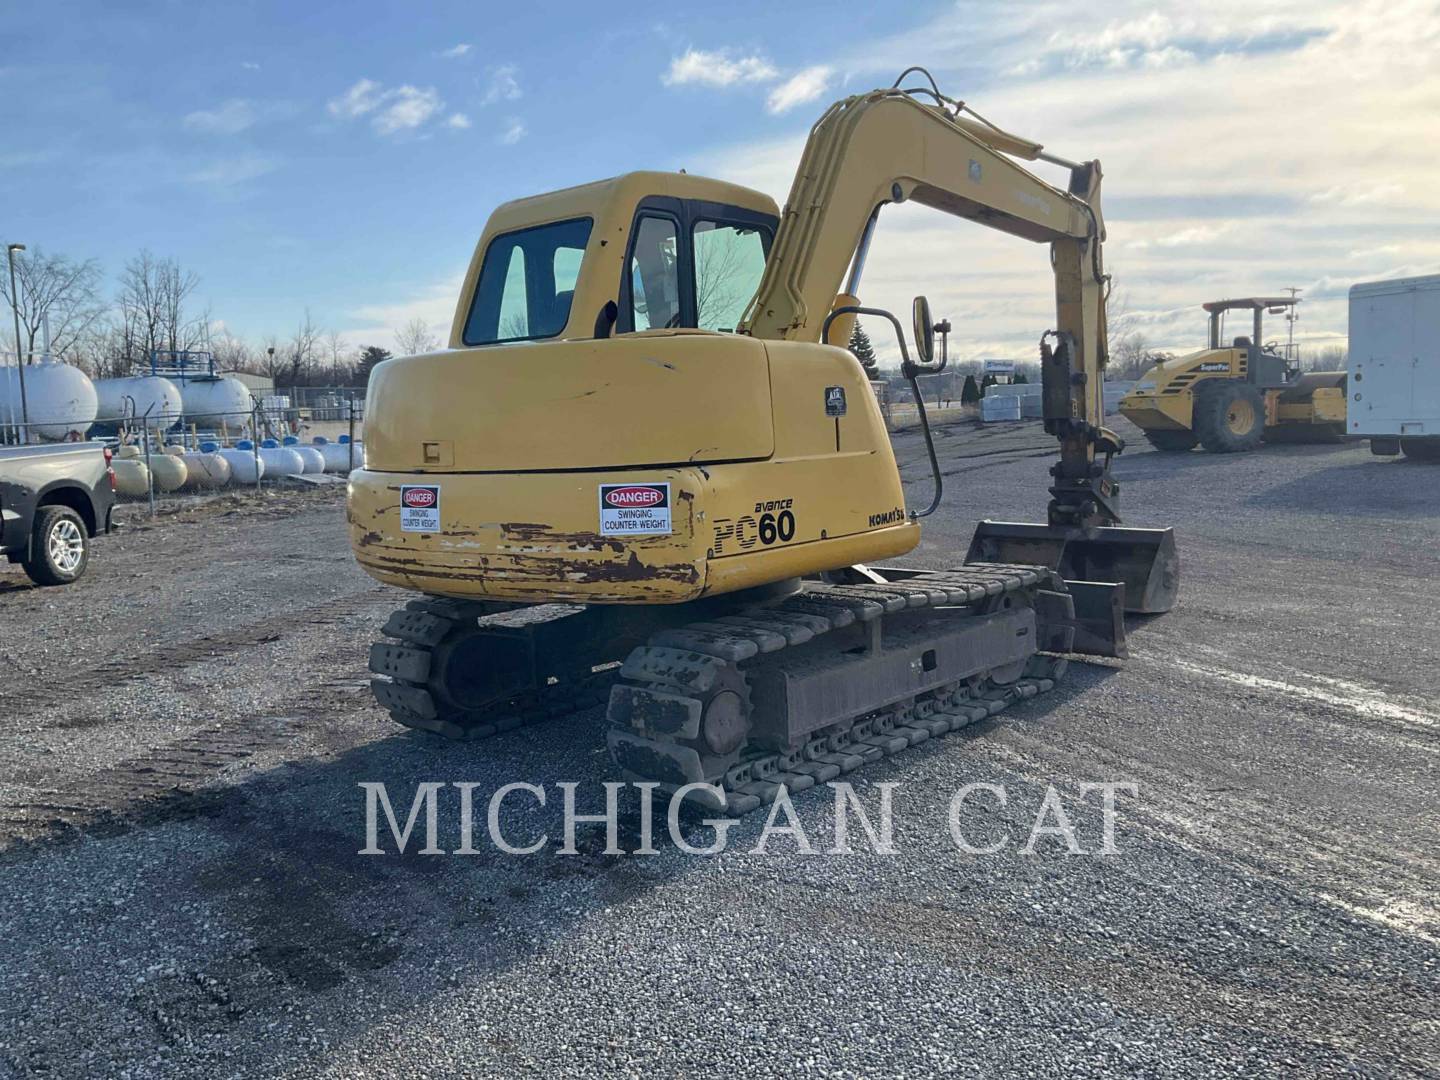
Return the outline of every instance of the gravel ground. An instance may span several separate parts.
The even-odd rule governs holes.
[[[1154,454],[1141,443],[1118,461],[1132,524],[1175,524],[1184,568],[1181,605],[1167,616],[1131,623],[1131,660],[1077,666],[1052,694],[853,774],[857,798],[873,814],[892,783],[895,854],[875,854],[852,822],[853,855],[807,855],[785,834],[755,852],[764,819],[733,825],[723,854],[693,857],[658,839],[656,856],[605,856],[603,826],[581,825],[576,855],[563,855],[559,781],[578,781],[581,809],[598,809],[606,770],[601,717],[594,711],[458,746],[395,730],[367,698],[366,644],[403,595],[375,585],[350,562],[336,496],[301,494],[187,510],[100,542],[85,580],[70,589],[33,590],[15,573],[0,581],[0,613],[13,628],[0,644],[0,1072],[20,1076],[594,1076],[1435,1075],[1440,1056],[1440,857],[1436,809],[1439,469],[1373,458],[1363,447],[1278,447],[1240,458]],[[940,567],[962,555],[977,518],[1040,518],[1051,449],[1035,425],[954,426],[940,432],[948,501],[911,562]],[[421,781],[474,782],[480,822],[489,792],[516,780],[546,787],[544,809],[522,792],[506,802],[502,823],[515,844],[548,835],[538,854],[508,857],[477,832],[474,855],[364,855],[364,781],[385,781],[402,815]],[[950,795],[972,781],[1005,785],[1004,805],[983,794],[967,802],[959,824],[972,847],[1010,839],[993,855],[962,854],[946,826]],[[796,819],[817,850],[832,846],[836,816],[828,791],[796,797]],[[1086,855],[1050,835],[1021,850],[1052,786]],[[1101,803],[1084,782],[1135,782],[1117,801],[1114,855],[1104,856]],[[929,489],[915,436],[897,437],[916,504]],[[456,790],[441,794],[441,846],[457,848]],[[692,821],[685,836],[699,846],[714,832]]]

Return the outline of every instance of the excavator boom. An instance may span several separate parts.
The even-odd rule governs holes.
[[[813,127],[794,180],[766,270],[741,328],[756,337],[804,341],[821,341],[824,323],[835,307],[855,304],[869,242],[882,205],[912,201],[1052,248],[1057,322],[1041,349],[1045,427],[1061,443],[1046,525],[985,522],[969,549],[971,559],[1012,563],[1043,562],[1070,578],[1125,583],[1124,607],[1137,612],[1164,612],[1173,604],[1178,585],[1178,561],[1170,530],[1110,529],[1120,524],[1119,485],[1109,473],[1109,460],[1124,444],[1104,426],[1103,373],[1108,360],[1105,309],[1108,281],[1103,270],[1104,225],[1100,205],[1100,162],[1064,163],[1071,175],[1065,191],[1036,176],[1012,158],[1046,159],[1041,146],[912,95],[892,88],[855,96],[832,105]],[[842,322],[826,336],[843,345],[850,323]]]

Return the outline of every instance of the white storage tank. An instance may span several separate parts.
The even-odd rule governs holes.
[[[252,409],[251,395],[245,384],[234,378],[220,377],[212,379],[187,379],[180,384],[185,421],[206,429],[220,430],[222,423],[232,431],[238,431],[248,423]]]
[[[257,458],[252,443],[243,439],[236,447],[223,449],[216,451],[229,466],[231,478],[237,484],[253,485],[266,474],[264,458]],[[202,443],[202,450],[214,444]]]
[[[180,389],[168,379],[158,376],[140,376],[98,380],[94,383],[98,401],[97,420],[108,427],[115,427],[123,419],[132,427],[138,427],[148,413],[147,425],[152,431],[166,432],[179,421],[182,405],[182,395]]]
[[[98,403],[94,385],[85,373],[70,365],[47,359],[25,367],[25,411],[22,407],[18,367],[12,366],[0,367],[0,422],[9,425],[20,423],[28,412],[30,436],[43,440],[58,441],[83,437],[96,419]]]
[[[340,444],[331,442],[323,436],[316,436],[313,441],[314,447],[321,452],[325,462],[325,472],[342,473],[348,472],[350,465],[350,449],[348,444]]]
[[[304,462],[300,455],[292,448],[280,446],[274,439],[267,439],[261,442],[260,456],[265,465],[265,475],[282,476],[292,476],[304,474],[305,469]]]
[[[302,446],[296,436],[285,436],[282,442],[283,447],[296,452],[302,460],[305,474],[315,474],[324,472],[325,463],[323,455],[319,449],[313,446]]]

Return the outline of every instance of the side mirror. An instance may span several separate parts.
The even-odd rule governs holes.
[[[924,295],[915,297],[913,304],[914,345],[916,354],[916,362],[921,365],[929,365],[934,361],[935,349],[935,331],[928,300]]]

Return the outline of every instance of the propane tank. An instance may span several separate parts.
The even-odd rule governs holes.
[[[83,438],[97,416],[98,403],[95,387],[87,375],[74,366],[47,359],[25,366],[25,408],[22,412],[19,369],[11,365],[0,369],[0,424],[19,425],[28,413],[30,436],[47,441],[60,441]]]
[[[166,432],[178,423],[182,406],[182,395],[178,387],[168,379],[156,375],[98,380],[94,383],[98,399],[98,421],[112,431],[122,425],[135,429],[143,424],[155,432]]]
[[[252,485],[265,475],[265,461],[255,456],[253,444],[243,439],[236,447],[218,450],[218,454],[229,466],[231,478],[237,484]]]
[[[230,431],[240,431],[249,421],[252,407],[249,389],[239,380],[228,377],[189,379],[182,382],[180,388],[186,420],[195,422],[202,428],[219,431],[223,423]]]

